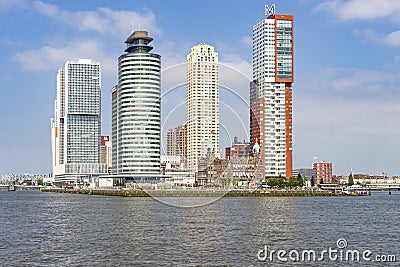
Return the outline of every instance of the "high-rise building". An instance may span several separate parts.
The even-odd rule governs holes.
[[[149,37],[147,31],[135,31],[125,40],[126,46],[125,53],[118,58],[118,85],[113,88],[112,93],[112,138],[113,154],[112,173],[115,175],[131,175],[160,174],[161,113],[161,56],[150,52],[153,48],[150,44],[153,39]]]
[[[209,153],[214,153],[217,157],[220,153],[219,148],[219,112],[218,61],[218,53],[214,52],[214,47],[206,44],[200,44],[191,48],[191,52],[187,56],[187,144],[187,160],[188,168],[197,171],[198,167],[198,161],[201,157],[205,157]]]
[[[100,162],[106,164],[107,164],[108,170],[109,174],[110,173],[112,166],[112,143],[109,136],[101,136],[100,147]]]
[[[52,155],[53,175],[56,183],[60,184],[65,183],[80,183],[85,177],[107,173],[106,165],[100,163],[101,100],[101,77],[100,64],[92,62],[90,59],[80,59],[77,61],[67,61],[64,68],[60,68],[57,75],[57,97],[55,103],[55,113],[54,117],[51,121],[52,135]]]
[[[185,160],[187,156],[187,149],[186,145],[187,137],[187,125],[185,124],[186,125],[181,125],[175,128],[169,129],[167,133],[167,155],[170,156],[180,156],[182,160]]]
[[[313,162],[313,168],[315,172],[316,178],[316,184],[325,183],[332,183],[332,163],[330,162],[321,161],[319,162]]]
[[[266,18],[256,24],[253,28],[253,80],[250,84],[251,120],[251,143],[253,147],[257,142],[260,146],[260,155],[262,162],[262,170],[265,177],[283,177],[290,178],[292,175],[292,84],[294,80],[293,61],[294,61],[293,38],[293,16],[289,15],[281,15],[275,14],[275,5],[270,8],[266,6]]]

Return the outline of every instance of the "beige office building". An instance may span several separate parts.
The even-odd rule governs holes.
[[[186,160],[187,156],[187,125],[185,124],[186,125],[181,125],[175,128],[169,129],[167,133],[167,155],[170,156],[180,156],[182,160]]]
[[[220,154],[219,149],[219,100],[218,75],[218,53],[214,52],[214,47],[206,44],[200,44],[191,48],[191,52],[187,57],[187,145],[187,154],[188,168],[197,171],[198,159],[205,156],[209,153],[213,153],[217,156]]]

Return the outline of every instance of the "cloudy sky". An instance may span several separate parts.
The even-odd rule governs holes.
[[[110,135],[110,90],[116,82],[117,57],[123,53],[126,37],[135,29],[147,30],[153,38],[154,52],[161,54],[163,63],[163,116],[165,129],[184,122],[185,76],[184,61],[192,46],[204,42],[214,46],[222,63],[221,86],[221,105],[226,115],[222,115],[221,146],[229,145],[229,139],[236,135],[241,139],[248,139],[247,118],[248,82],[251,77],[252,48],[251,44],[252,26],[264,18],[264,5],[273,3],[259,0],[246,4],[242,1],[167,1],[163,0],[153,1],[48,1],[0,0],[0,82],[1,86],[0,109],[0,174],[17,173],[51,173],[50,123],[55,95],[57,69],[68,60],[90,58],[102,64],[102,102],[103,134]],[[355,172],[375,174],[386,172],[390,175],[400,175],[397,152],[400,148],[400,90],[400,0],[305,0],[291,1],[275,0],[277,13],[295,15],[294,144],[294,168],[310,167],[313,157],[334,163],[334,174],[348,174],[352,167]]]

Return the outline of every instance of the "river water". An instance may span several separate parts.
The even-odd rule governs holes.
[[[222,198],[209,204],[192,208],[169,205],[151,198],[129,198],[21,191],[12,192],[0,191],[0,266],[400,266],[400,237],[399,233],[400,193],[375,193],[369,197],[308,197]],[[314,250],[319,258],[320,252],[329,248],[338,250],[330,259],[326,253],[321,260],[296,257],[296,250],[300,256],[306,250]],[[356,262],[350,257],[346,259],[333,258],[350,249],[360,251],[371,250],[370,254]],[[388,260],[390,255],[396,256],[396,263],[377,263],[376,256]],[[278,259],[276,254],[270,255],[271,250],[284,250],[288,253]],[[172,199],[177,203],[181,201],[196,201],[196,199]]]

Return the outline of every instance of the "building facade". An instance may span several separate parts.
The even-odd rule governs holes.
[[[260,154],[262,159],[263,171],[265,177],[286,177],[288,180],[292,175],[292,84],[294,81],[294,74],[293,63],[294,59],[293,38],[293,16],[289,15],[282,15],[274,14],[274,7],[272,11],[265,15],[268,16],[253,27],[253,80],[250,84],[251,120],[251,144],[254,145],[257,141],[260,146]]]
[[[134,31],[125,42],[126,46],[125,53],[118,58],[118,84],[112,90],[112,173],[115,175],[123,175],[160,174],[161,113],[161,58],[159,54],[150,53],[153,47],[149,45],[153,39],[149,37],[147,31]]]
[[[316,174],[315,169],[301,168],[302,169],[297,169],[293,170],[292,176],[294,177],[298,177],[299,174],[303,179],[304,177],[309,183],[310,181],[309,186],[311,186],[311,181],[312,179],[314,182],[315,184],[315,180]]]
[[[100,64],[93,62],[89,59],[80,59],[77,61],[67,61],[64,68],[60,68],[57,75],[57,98],[55,102],[55,113],[54,117],[51,121],[52,137],[52,152],[53,174],[55,183],[59,184],[66,183],[80,183],[82,179],[91,176],[107,173],[106,165],[100,163],[100,142],[101,120],[101,75]]]
[[[109,136],[101,136],[100,145],[100,162],[104,164],[107,164],[108,172],[109,173],[111,173],[112,165],[112,143]]]
[[[237,137],[234,137],[234,139],[231,146],[226,148],[225,149],[225,158],[229,160],[230,158],[237,157],[249,157],[250,153],[250,145],[245,140],[242,142],[239,141]]]
[[[164,180],[168,183],[173,187],[178,186],[193,186],[195,183],[195,172],[188,170],[184,168],[184,163],[180,156],[176,156],[162,155],[161,158],[161,174],[169,177]]]
[[[187,125],[185,124],[186,125],[181,125],[175,128],[169,129],[167,133],[167,155],[172,156],[180,156],[183,161],[187,158]]]
[[[205,44],[200,44],[191,48],[191,52],[187,56],[187,144],[187,156],[188,168],[197,171],[199,158],[206,156],[210,152],[217,156],[220,155],[219,146],[219,92],[218,81],[219,81],[218,55],[212,46]]]
[[[313,168],[315,172],[316,182],[316,184],[319,184],[324,183],[324,184],[328,183],[332,183],[332,163],[330,162],[321,161],[319,162],[314,162],[313,164]]]

